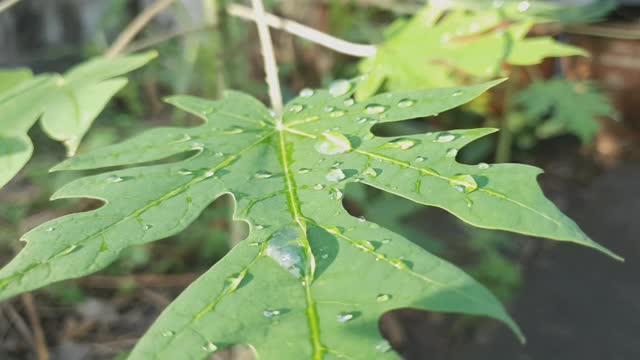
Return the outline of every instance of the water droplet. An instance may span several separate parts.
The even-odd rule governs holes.
[[[240,273],[236,273],[229,276],[225,278],[224,285],[224,290],[229,292],[235,290],[240,284],[244,278],[246,274],[246,273],[242,272]]]
[[[281,314],[281,311],[279,310],[264,310],[263,313],[264,317],[271,318],[277,316]]]
[[[315,148],[319,153],[327,155],[332,155],[341,154],[346,152],[352,150],[352,145],[348,138],[342,134],[338,132],[333,131],[324,132],[321,136],[321,140],[315,144]]]
[[[420,156],[416,157],[415,161],[418,162],[422,162],[426,160],[424,157]]]
[[[527,11],[530,7],[531,5],[529,1],[523,1],[519,3],[517,9],[518,7],[518,11],[523,12]]]
[[[456,157],[458,153],[458,149],[452,148],[448,150],[447,151],[445,155],[446,155],[446,157],[452,158]]]
[[[273,175],[271,172],[263,170],[261,170],[257,172],[256,173],[254,176],[255,178],[260,179],[266,179],[272,177]]]
[[[170,337],[175,335],[175,332],[171,330],[167,330],[166,332],[165,330],[162,334],[163,337]]]
[[[333,188],[331,191],[330,195],[330,199],[335,200],[341,200],[343,197],[343,192],[338,189]]]
[[[405,261],[401,259],[396,258],[394,259],[389,259],[389,263],[396,268],[399,269],[405,270],[408,269],[408,266]]]
[[[146,224],[142,226],[143,230],[148,230],[152,228],[152,225],[148,224]]]
[[[300,104],[294,104],[290,106],[288,110],[293,113],[297,113],[301,112],[304,108],[304,106]]]
[[[380,242],[383,244],[387,244],[391,242],[391,240],[389,239],[384,239]]]
[[[377,171],[373,168],[371,167],[367,167],[363,172],[363,174],[369,176],[369,177],[374,178],[378,176],[378,175]]]
[[[405,138],[399,138],[392,140],[385,144],[379,147],[382,148],[392,148],[405,150],[413,147],[416,145],[416,141],[414,140],[409,139]]]
[[[489,164],[482,162],[480,163],[478,163],[477,166],[479,169],[487,169],[491,166]]]
[[[356,120],[357,123],[359,124],[363,124],[370,120],[370,118],[364,117],[358,117]]]
[[[182,169],[178,171],[178,174],[183,175],[189,175],[193,174],[193,172],[189,170],[185,169]]]
[[[382,340],[382,341],[378,343],[375,347],[375,350],[378,352],[385,353],[391,350],[392,348],[388,341],[386,340]]]
[[[312,170],[309,168],[302,168],[298,170],[298,173],[303,174],[309,173]]]
[[[460,90],[456,90],[452,95],[453,97],[457,97],[463,95],[463,92]]]
[[[263,225],[257,225],[254,227],[258,230],[260,230],[264,229],[264,226]]]
[[[204,148],[204,144],[203,144],[199,142],[195,142],[191,144],[191,150],[202,151]]]
[[[338,313],[337,320],[339,323],[345,323],[350,321],[354,318],[354,314],[352,313],[344,312],[339,314]]]
[[[123,181],[124,179],[121,177],[116,175],[112,175],[106,178],[106,182],[111,183],[118,183]]]
[[[363,216],[359,216],[358,218],[358,222],[362,223],[366,222],[366,218]]]
[[[455,140],[456,136],[452,134],[448,133],[441,133],[436,137],[435,142],[442,143],[447,143],[452,141]]]
[[[325,228],[328,233],[336,235],[343,233],[342,232],[339,227],[334,226],[330,226]]]
[[[351,88],[351,83],[348,81],[343,79],[339,79],[331,83],[329,87],[329,93],[334,97],[342,96],[349,92]]]
[[[478,189],[478,185],[474,178],[470,175],[465,174],[461,175],[456,175],[450,178],[449,183],[454,189],[460,192],[466,193],[470,193]]]
[[[364,240],[359,240],[354,243],[355,246],[364,251],[375,251],[375,247],[370,241]]]
[[[300,97],[310,97],[315,94],[314,90],[313,90],[309,88],[305,88],[301,90],[299,94]]]
[[[344,173],[341,169],[333,169],[329,171],[325,177],[328,181],[334,182],[338,182],[342,180],[346,177]]]
[[[317,184],[313,186],[313,189],[316,190],[320,190],[324,189],[325,185],[321,184]]]
[[[403,108],[407,108],[413,106],[415,103],[415,101],[410,99],[405,98],[405,99],[400,100],[397,105],[398,107]]]
[[[222,152],[216,152],[215,151],[214,156],[219,157],[223,157],[224,155],[224,153]]]
[[[365,113],[370,114],[380,114],[386,111],[387,108],[383,105],[377,104],[368,104],[365,108]]]
[[[355,103],[354,99],[350,98],[345,100],[344,100],[343,104],[346,106],[351,106],[355,104]]]
[[[336,118],[341,117],[346,114],[345,113],[345,112],[341,110],[338,110],[331,112],[329,116],[333,118]]]
[[[217,351],[218,347],[218,346],[211,342],[206,343],[208,344],[203,345],[202,349],[205,351],[209,352],[213,352]]]
[[[205,177],[209,178],[213,176],[214,176],[215,172],[216,171],[210,170],[205,173]]]
[[[266,254],[273,259],[283,268],[292,274],[297,278],[301,278],[306,270],[304,252],[298,240],[302,237],[297,227],[288,226],[275,233],[270,240],[266,249]]]
[[[56,228],[54,227],[48,227],[46,230],[46,232],[52,232],[56,230]]]
[[[328,105],[323,108],[323,111],[328,113],[332,112],[336,110],[336,107]]]
[[[223,131],[224,134],[239,134],[244,132],[245,130],[245,129],[239,126],[233,126]]]
[[[383,303],[388,301],[391,299],[391,295],[387,294],[380,294],[376,297],[376,301],[379,303]]]

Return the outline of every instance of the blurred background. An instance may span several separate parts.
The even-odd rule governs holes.
[[[640,83],[640,0],[491,1],[450,1],[452,7],[445,17],[461,14],[470,18],[488,11],[500,11],[504,19],[498,27],[528,21],[533,24],[528,37],[552,36],[556,41],[584,48],[591,56],[547,58],[538,65],[519,66],[505,63],[498,71],[510,81],[467,106],[438,116],[375,129],[377,134],[390,135],[487,126],[502,128],[501,133],[468,146],[457,158],[464,163],[519,161],[545,169],[539,180],[546,195],[574,219],[593,239],[626,258],[626,264],[618,263],[585,248],[505,233],[471,228],[438,209],[428,209],[356,184],[349,188],[344,202],[349,211],[407,236],[430,251],[464,268],[501,298],[529,338],[524,347],[503,326],[489,320],[404,309],[386,314],[380,321],[381,332],[405,359],[640,360],[640,286],[636,275],[640,273]],[[0,304],[0,359],[122,359],[156,317],[186,286],[225,254],[247,231],[243,223],[230,223],[230,199],[220,199],[210,206],[185,232],[163,241],[131,249],[104,272],[64,283]],[[161,101],[168,94],[188,94],[217,98],[225,88],[244,91],[266,101],[260,51],[254,24],[226,13],[229,0],[177,0],[154,18],[124,51],[128,53],[156,48],[159,58],[129,76],[130,81],[98,117],[79,148],[80,153],[122,140],[147,128],[166,125],[187,126],[198,122]],[[154,4],[155,0],[22,0],[0,14],[0,68],[30,67],[34,72],[62,72],[91,57],[102,55],[118,35],[140,12]],[[62,185],[87,173],[48,173],[48,169],[65,158],[65,148],[34,126],[30,132],[36,148],[32,161],[0,192],[0,266],[8,262],[21,248],[20,235],[49,219],[101,206],[97,201],[82,199],[48,201],[51,194]],[[426,1],[409,0],[266,0],[268,11],[344,39],[361,44],[380,44],[403,35],[403,26],[426,5]],[[337,78],[357,77],[367,66],[360,59],[337,53],[278,30],[272,30],[285,100],[307,87],[324,87]],[[220,359],[252,359],[252,354],[239,348],[214,357]],[[462,85],[473,81],[470,77],[448,69],[449,78]],[[441,64],[425,63],[425,72],[445,71]],[[421,64],[421,52],[407,53],[414,62]],[[410,39],[418,49],[423,38]],[[469,56],[484,56],[482,48]]]

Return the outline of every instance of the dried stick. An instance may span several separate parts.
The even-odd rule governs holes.
[[[50,358],[47,345],[46,340],[37,309],[34,300],[32,293],[24,293],[21,297],[23,303],[25,307],[27,315],[29,319],[34,336],[35,348],[38,360],[49,360]]]

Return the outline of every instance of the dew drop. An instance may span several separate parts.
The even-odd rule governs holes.
[[[343,192],[338,189],[333,188],[330,194],[330,199],[335,200],[341,200],[343,197]]]
[[[215,172],[216,171],[210,170],[205,173],[205,177],[209,178],[213,176],[214,176]]]
[[[330,117],[335,118],[341,117],[346,114],[345,113],[345,112],[341,110],[335,110],[337,111],[332,111],[329,115]]]
[[[375,348],[376,351],[381,353],[385,353],[391,350],[391,348],[392,348],[390,344],[387,340],[383,340],[376,345]]]
[[[264,229],[264,226],[263,225],[257,225],[254,227],[258,230],[260,230]]]
[[[423,162],[427,159],[423,158],[425,157],[420,156],[416,157],[415,161],[418,162]]]
[[[491,166],[489,164],[482,162],[480,163],[478,163],[477,166],[479,169],[487,169]]]
[[[445,155],[447,156],[445,157],[453,158],[457,156],[458,152],[458,150],[454,148],[452,148],[448,150],[447,151]]]
[[[348,138],[344,135],[338,132],[332,131],[326,131],[321,136],[321,140],[315,144],[314,148],[320,153],[327,155],[332,155],[341,154],[352,150],[352,145]]]
[[[167,330],[166,332],[165,330],[162,334],[163,337],[170,337],[175,335],[175,332],[171,330]]]
[[[224,155],[224,153],[222,152],[216,152],[215,151],[214,156],[219,157],[223,157]]]
[[[302,168],[298,170],[298,173],[303,174],[309,173],[312,170],[309,168]]]
[[[449,183],[454,189],[460,192],[465,193],[470,193],[478,189],[478,184],[472,176],[467,174],[461,175],[456,175],[450,178]]]
[[[358,218],[358,222],[362,223],[366,222],[366,218],[363,216],[359,216]]]
[[[463,92],[461,90],[457,90],[451,95],[454,97],[458,97],[462,95],[463,95]]]
[[[271,172],[263,170],[261,170],[257,172],[256,173],[254,176],[255,178],[260,179],[265,179],[270,178],[274,175]]]
[[[350,98],[345,100],[344,100],[343,104],[346,106],[351,106],[355,104],[355,103],[354,99]]]
[[[304,106],[300,104],[294,104],[289,107],[288,111],[293,113],[297,113],[301,112],[304,108]]]
[[[143,230],[148,230],[152,228],[152,225],[148,224],[146,224],[142,226]]]
[[[328,105],[323,108],[324,113],[325,112],[330,113],[336,110],[336,107]]]
[[[304,254],[301,245],[297,241],[301,238],[301,234],[297,228],[292,226],[288,226],[275,233],[270,240],[266,249],[266,254],[277,262],[279,265],[297,278],[301,278],[305,271],[306,270]]]
[[[335,182],[339,182],[344,179],[346,177],[344,173],[341,169],[331,169],[327,174],[325,177],[328,181]]]
[[[56,230],[55,227],[48,227],[46,230],[46,232],[52,232]]]
[[[416,141],[414,140],[409,139],[405,138],[397,138],[379,147],[382,148],[392,148],[405,150],[413,147],[416,145]]]
[[[354,318],[354,314],[352,313],[345,312],[338,314],[337,319],[337,321],[340,323],[346,323],[350,321]]]
[[[321,184],[317,184],[313,186],[313,189],[316,190],[320,190],[324,189],[325,185]]]
[[[397,105],[398,107],[403,108],[407,108],[413,106],[415,103],[415,101],[410,99],[405,98],[405,99],[400,100]]]
[[[365,108],[365,113],[370,114],[380,114],[386,111],[387,108],[383,105],[377,104],[368,104]]]
[[[369,118],[365,117],[358,117],[356,120],[357,123],[359,124],[363,124],[370,120]]]
[[[195,142],[191,144],[191,150],[202,151],[204,148],[204,144],[203,144],[199,142]]]
[[[299,96],[307,98],[313,96],[315,92],[311,89],[309,88],[305,88],[300,91]]]
[[[209,352],[213,352],[217,351],[218,347],[218,346],[211,342],[206,343],[208,344],[203,345],[202,349],[205,351]]]
[[[363,172],[363,174],[369,176],[367,177],[376,178],[378,175],[377,171],[374,168],[370,167],[367,167]]]
[[[229,276],[225,278],[225,280],[224,289],[228,291],[232,291],[236,289],[240,284],[244,278],[246,273],[242,272],[240,273],[236,273]]]
[[[112,175],[106,178],[106,182],[111,183],[118,183],[123,181],[124,179],[121,177],[116,175]]]
[[[224,134],[239,134],[244,132],[245,130],[245,129],[239,126],[233,126],[223,131]]]
[[[331,83],[329,87],[329,93],[334,97],[342,96],[349,92],[351,88],[351,83],[348,81],[343,79],[339,79]]]
[[[178,174],[183,175],[189,175],[193,174],[193,172],[189,170],[185,169],[182,169],[178,171]]]
[[[395,259],[389,259],[389,263],[393,266],[398,269],[404,270],[408,269],[408,267],[405,261],[401,260],[403,259],[393,258]]]
[[[379,303],[383,303],[388,301],[391,299],[391,295],[387,294],[380,294],[376,297],[376,301]]]
[[[364,251],[373,251],[375,250],[375,246],[369,241],[365,240],[360,240],[354,243],[354,245],[360,249]]]
[[[452,141],[455,140],[456,136],[452,134],[448,133],[441,133],[436,137],[435,142],[442,143],[447,143]]]
[[[272,318],[281,314],[281,311],[279,310],[264,310],[263,313],[264,317],[268,318]]]

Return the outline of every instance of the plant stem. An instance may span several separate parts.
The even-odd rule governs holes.
[[[279,119],[281,117],[283,109],[283,103],[278,74],[278,70],[274,52],[271,38],[265,17],[265,12],[262,0],[252,0],[252,3],[255,14],[256,23],[264,61],[264,68],[266,76],[266,80],[269,90],[269,94],[271,105],[277,116]]]
[[[0,2],[0,13],[8,9],[20,1],[21,0],[4,0]]]
[[[301,24],[291,20],[281,18],[272,14],[265,13],[264,19],[268,26],[287,32],[343,54],[358,57],[370,57],[375,55],[377,50],[375,46],[349,42],[332,36],[307,26]],[[227,12],[231,15],[247,20],[256,21],[253,13],[250,8],[236,4],[230,4],[227,8]]]
[[[158,0],[150,6],[144,9],[120,34],[111,46],[105,53],[105,57],[112,58],[120,54],[139,32],[156,16],[172,4],[175,0]]]
[[[503,98],[504,103],[499,135],[495,158],[495,163],[502,163],[509,162],[511,158],[511,151],[513,140],[513,134],[509,127],[509,115],[511,108],[511,104],[510,104],[512,95],[515,89],[515,79],[511,79],[505,85],[505,90]]]

